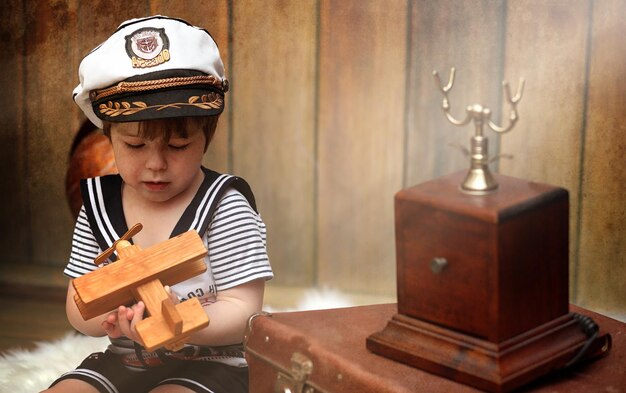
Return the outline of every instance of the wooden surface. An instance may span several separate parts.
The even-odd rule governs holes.
[[[540,1],[464,0],[271,1],[263,2],[215,0],[201,2],[153,0],[139,2],[14,0],[0,8],[6,53],[0,60],[0,80],[3,86],[0,158],[0,189],[5,190],[0,216],[4,224],[0,240],[6,263],[51,265],[61,269],[67,263],[73,223],[64,194],[64,178],[71,139],[84,118],[71,99],[80,59],[128,18],[157,13],[182,17],[209,30],[217,41],[232,85],[214,142],[204,160],[212,168],[241,175],[251,183],[267,226],[270,257],[278,285],[326,285],[353,292],[395,295],[392,196],[402,188],[465,168],[468,160],[448,143],[466,144],[472,127],[452,127],[441,112],[441,98],[430,73],[436,68],[445,79],[451,66],[457,67],[457,80],[450,96],[453,115],[463,117],[465,105],[479,103],[491,108],[496,124],[508,115],[508,106],[502,103],[501,81],[506,78],[515,87],[519,78],[526,77],[526,90],[519,106],[520,123],[508,134],[490,137],[491,153],[513,153],[514,159],[491,165],[503,173],[569,188],[571,205],[570,300],[626,319],[626,250],[622,243],[626,235],[626,171],[621,164],[626,143],[622,119],[625,93],[624,39],[626,3],[621,0]]]
[[[509,392],[547,374],[552,370],[563,368],[583,349],[589,339],[581,329],[573,314],[566,314],[503,342],[495,343],[485,340],[400,314],[395,314],[383,330],[367,337],[367,348],[373,352],[386,358],[406,364],[445,378],[490,392]],[[597,356],[611,341],[610,336],[602,335],[593,340],[589,348],[589,356]]]
[[[0,190],[12,190],[4,193],[0,209],[0,215],[4,228],[0,234],[0,249],[5,250],[6,261],[32,262],[31,244],[32,240],[29,218],[31,212],[28,188],[25,179],[29,165],[29,156],[25,147],[26,133],[24,115],[25,96],[24,87],[26,77],[24,65],[25,50],[24,23],[22,19],[13,15],[24,15],[24,3],[16,1],[5,4],[0,8],[0,32],[7,41],[5,56],[0,56],[0,83],[5,93],[0,95],[0,147],[1,151],[0,158]]]
[[[67,215],[67,203],[60,208],[49,208],[50,201],[61,201],[65,199],[64,188],[59,184],[67,164],[67,147],[71,142],[75,109],[66,105],[67,101],[61,100],[62,93],[67,91],[67,81],[75,80],[77,55],[76,51],[77,43],[74,27],[76,23],[75,10],[72,3],[53,3],[27,4],[25,15],[29,27],[25,29],[23,43],[26,55],[23,59],[24,70],[27,81],[24,85],[23,115],[24,121],[24,138],[21,142],[25,147],[27,162],[27,172],[23,180],[27,188],[30,214],[25,223],[30,228],[32,240],[29,251],[34,262],[44,262],[66,258],[69,248],[58,246],[68,243],[72,235],[65,229],[72,226],[72,217]],[[73,65],[59,68],[59,62]],[[38,241],[34,239],[47,239],[47,241]],[[50,176],[57,172],[60,176]],[[41,165],[43,157],[45,165]]]
[[[391,360],[368,351],[364,344],[367,336],[382,329],[397,310],[395,303],[382,305],[305,312],[277,313],[270,318],[260,316],[254,320],[251,333],[248,340],[248,354],[250,369],[251,393],[271,391],[276,379],[277,366],[289,372],[292,353],[298,352],[313,360],[313,371],[308,380],[323,392],[378,392],[408,393],[423,392],[480,392],[473,388]],[[561,370],[536,380],[517,391],[524,392],[623,392],[626,385],[626,324],[573,306],[571,311],[591,316],[600,327],[612,336],[612,347],[607,356],[566,370]]]
[[[406,65],[406,28],[407,3],[398,1],[391,2],[350,0],[340,2],[322,1],[320,12],[318,163],[317,184],[318,263],[317,282],[350,291],[380,292],[394,288],[393,213],[393,195],[402,185],[402,159],[404,142],[402,117],[405,109],[404,92]]]
[[[456,82],[450,94],[451,113],[462,120],[465,116],[465,107],[470,104],[479,103],[492,109],[494,120],[499,117],[498,105],[501,101],[501,88],[496,81],[501,79],[503,36],[503,3],[485,0],[471,1],[446,0],[440,1],[418,0],[411,3],[411,20],[407,90],[406,126],[407,131],[404,187],[410,186],[468,167],[470,161],[460,151],[449,146],[455,143],[468,146],[470,136],[473,132],[472,127],[456,127],[446,121],[441,108],[443,96],[434,82],[432,72],[436,69],[447,84],[451,66],[457,69]],[[492,145],[497,148],[496,140],[490,139]]]
[[[206,265],[204,261],[207,251],[201,239],[196,232],[192,230],[142,250],[129,246],[134,251],[125,253],[126,249],[122,249],[120,259],[115,263],[110,264],[72,280],[72,284],[76,292],[76,301],[80,312],[85,320],[92,318],[133,301],[135,288],[158,278],[163,284],[170,286],[193,277],[206,271]],[[133,276],[129,276],[128,271],[137,273]]]
[[[317,8],[314,1],[265,1],[261,2],[233,2],[232,49],[233,62],[238,65],[231,70],[231,82],[233,101],[232,135],[233,163],[232,170],[250,182],[268,230],[268,247],[272,267],[283,274],[276,275],[278,281],[295,285],[310,285],[314,278],[314,205],[315,201],[314,178],[315,152],[314,148]]]
[[[574,282],[574,300],[591,308],[605,311],[620,310],[626,317],[626,166],[624,160],[626,149],[626,123],[623,119],[626,106],[626,57],[615,55],[626,51],[626,42],[623,38],[625,33],[626,2],[619,0],[594,2],[592,40],[590,57],[588,107],[586,114],[587,127],[584,133],[584,143],[585,149],[582,176],[583,197],[579,220],[580,239],[578,243]]]
[[[133,292],[136,300],[144,301],[149,316],[137,323],[136,329],[142,343],[146,350],[151,352],[161,347],[174,351],[180,350],[191,334],[208,326],[209,320],[199,300],[195,297],[174,305],[160,280],[156,279],[138,286]]]
[[[59,339],[73,329],[67,319],[65,311],[65,301],[56,299],[27,299],[1,295],[0,300],[0,352],[11,349],[29,349],[34,348],[36,342]]]
[[[481,198],[458,191],[458,185],[465,175],[465,170],[404,190],[396,195],[396,222],[398,305],[400,313],[498,343],[566,314],[569,302],[567,289],[568,269],[567,253],[568,211],[568,196],[564,189],[495,174],[495,178],[500,185],[500,191]],[[430,262],[435,258],[446,258],[447,264],[440,272],[433,272]]]
[[[570,190],[570,240],[573,245],[578,244],[579,229],[577,223],[579,210],[582,140],[585,105],[585,88],[588,36],[590,18],[588,1],[549,1],[525,0],[507,3],[507,30],[512,34],[507,39],[505,59],[505,78],[512,82],[521,77],[527,79],[524,95],[518,106],[521,118],[514,130],[501,137],[501,152],[514,155],[513,160],[501,160],[500,171],[505,174],[557,184]],[[573,263],[576,259],[576,247],[571,247],[570,257]],[[509,107],[505,104],[502,108],[503,115],[507,113]],[[573,278],[570,288],[575,291]],[[530,14],[526,9],[536,10]],[[571,279],[576,269],[572,269]]]

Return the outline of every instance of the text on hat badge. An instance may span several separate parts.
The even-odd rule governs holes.
[[[126,51],[132,63],[132,68],[145,68],[157,66],[170,60],[169,44],[169,40],[163,28],[144,27],[135,31],[126,37]]]

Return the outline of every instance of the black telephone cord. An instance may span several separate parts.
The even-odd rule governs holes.
[[[583,346],[576,354],[565,366],[565,369],[573,365],[579,361],[586,353],[591,345],[595,340],[598,336],[599,332],[599,328],[592,318],[577,313],[573,313],[573,318],[576,320],[583,331],[588,338]]]

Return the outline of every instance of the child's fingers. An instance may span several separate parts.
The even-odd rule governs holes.
[[[144,319],[143,318],[145,308],[145,304],[141,301],[132,307],[133,309],[133,316],[130,322],[129,328],[131,336],[128,336],[133,340],[143,345],[139,336],[137,333],[136,328],[137,323]]]
[[[108,333],[109,332],[114,328],[114,326],[106,321],[103,321],[101,325],[104,330]]]
[[[122,334],[120,330],[116,324],[113,324],[106,321],[103,321],[101,325],[103,329],[108,336],[112,338],[119,338]]]
[[[130,328],[130,324],[129,320],[127,316],[128,312],[129,309],[124,306],[120,306],[117,311],[118,317],[117,315],[118,326],[121,331],[123,335],[129,336]]]
[[[143,319],[143,314],[145,310],[145,304],[141,301],[131,307],[120,306],[118,309],[118,325],[120,330],[123,335],[134,341],[141,343],[141,341],[136,331],[135,327],[137,323]]]
[[[111,312],[111,313],[107,315],[106,322],[113,325],[117,323],[118,316],[117,312]]]
[[[127,320],[130,321],[133,319],[135,313],[134,312],[134,307],[135,306],[126,308],[126,310],[125,315]]]
[[[143,301],[139,301],[137,304],[133,305],[132,310],[133,308],[133,314],[131,318],[131,326],[133,329],[137,322],[142,321],[145,310],[145,305]]]

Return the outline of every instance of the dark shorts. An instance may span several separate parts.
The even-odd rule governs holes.
[[[76,369],[65,374],[55,381],[52,386],[65,379],[78,379],[84,381],[97,388],[100,393],[137,393],[148,392],[159,385],[178,385],[186,387],[196,392],[229,393],[239,392],[248,393],[248,367],[235,367],[215,362],[183,360],[172,359],[164,365],[140,370],[131,369],[121,363],[119,356],[107,351],[92,354],[81,363]]]

